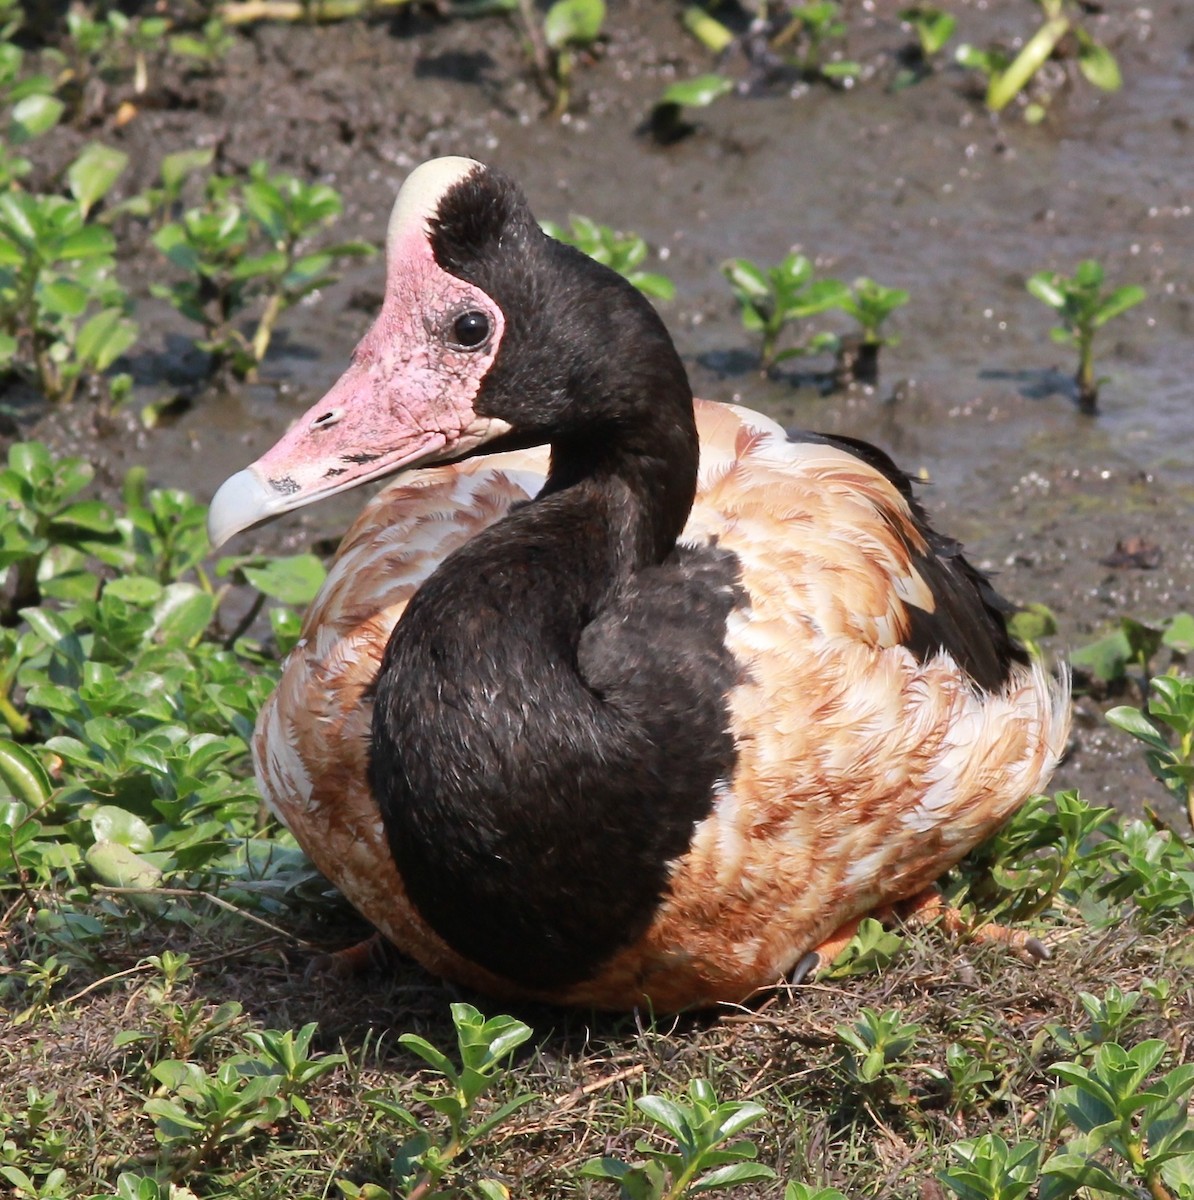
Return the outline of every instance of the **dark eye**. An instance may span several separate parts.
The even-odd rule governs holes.
[[[462,348],[471,349],[479,347],[490,337],[490,320],[486,313],[479,311],[468,311],[456,317],[451,328],[451,338],[454,344]]]

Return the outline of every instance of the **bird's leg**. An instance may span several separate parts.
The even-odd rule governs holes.
[[[389,960],[391,944],[377,931],[370,936],[355,944],[336,951],[320,955],[310,961],[304,976],[309,979],[320,976],[332,979],[345,979],[355,977],[384,966]]]
[[[965,940],[982,943],[996,943],[1004,945],[1024,961],[1035,962],[1051,958],[1051,952],[1039,939],[1021,930],[992,922],[976,926],[968,924],[959,910],[946,904],[938,888],[934,885],[897,904],[895,910],[900,919],[910,926],[925,927],[937,921],[952,936]]]
[[[932,885],[913,896],[892,905],[881,906],[865,914],[887,925],[898,919],[907,925],[921,928],[937,923],[954,938],[983,943],[998,943],[1006,946],[1024,961],[1037,962],[1051,957],[1050,951],[1040,940],[1020,930],[993,923],[973,927],[967,923],[959,910],[946,904],[938,887]],[[814,979],[834,962],[856,933],[861,920],[862,916],[850,920],[799,960],[790,977],[794,984]]]

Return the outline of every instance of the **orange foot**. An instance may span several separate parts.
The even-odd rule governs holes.
[[[322,976],[331,979],[345,979],[355,977],[385,966],[388,962],[392,948],[389,942],[376,932],[360,942],[340,950],[320,955],[311,960],[304,973],[307,980]]]
[[[992,923],[974,927],[968,925],[958,910],[946,905],[937,886],[932,886],[911,897],[892,905],[886,905],[848,921],[798,962],[790,977],[793,983],[800,983],[815,977],[831,965],[853,937],[863,916],[870,916],[887,925],[897,918],[911,926],[925,927],[937,920],[948,933],[963,940],[1003,944],[1024,961],[1035,962],[1051,958],[1051,953],[1040,940],[1019,930]]]

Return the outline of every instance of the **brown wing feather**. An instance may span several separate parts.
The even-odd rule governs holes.
[[[929,551],[906,497],[885,475],[838,445],[788,442],[780,428],[748,410],[697,402],[702,452],[700,487],[684,540],[716,543],[738,555],[749,606],[730,615],[726,642],[743,669],[729,706],[739,762],[683,858],[673,864],[670,891],[644,938],[615,957],[599,977],[551,1000],[623,1009],[648,997],[661,1010],[742,997],[782,976],[801,955],[850,918],[921,890],[1001,823],[1046,779],[1065,741],[1069,692],[1033,667],[1014,665],[1007,686],[991,694],[976,687],[945,652],[922,662],[905,646],[911,622],[908,605],[932,614],[935,596],[913,561]],[[503,996],[516,989],[455,955],[424,923],[406,899],[364,774],[371,710],[367,694],[386,641],[408,598],[444,556],[540,486],[547,466],[546,451],[528,451],[423,472],[378,494],[351,529],[258,728],[255,749],[263,794],[322,870],[387,937],[435,971]]]

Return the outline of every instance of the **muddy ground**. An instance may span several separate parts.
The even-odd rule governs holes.
[[[393,195],[411,166],[437,154],[465,154],[497,163],[523,181],[539,216],[563,221],[571,211],[644,235],[679,296],[661,307],[701,395],[746,403],[797,425],[871,438],[934,484],[922,494],[941,527],[962,539],[1012,599],[1049,603],[1062,623],[1058,647],[1082,645],[1125,614],[1150,621],[1194,606],[1194,408],[1190,385],[1194,225],[1194,7],[1185,0],[1094,6],[1084,20],[1119,56],[1125,89],[1105,96],[1070,72],[1041,126],[985,113],[968,74],[946,63],[917,85],[890,89],[910,37],[887,0],[849,4],[849,55],[866,63],[864,77],[848,91],[757,75],[740,56],[727,65],[745,91],[699,113],[694,134],[665,148],[638,131],[665,84],[710,69],[713,63],[678,26],[679,6],[657,0],[613,0],[601,53],[578,70],[573,114],[548,121],[515,28],[502,19],[446,20],[424,9],[326,27],[264,25],[245,30],[215,76],[155,73],[132,121],[115,126],[119,90],[97,97],[83,128],[61,130],[39,148],[38,177],[49,179],[87,139],[100,138],[131,153],[124,194],[153,183],[161,156],[184,147],[213,144],[225,171],[259,160],[342,190],[346,210],[335,236],[380,242]],[[257,455],[336,377],[379,302],[383,264],[378,256],[286,316],[259,383],[228,394],[205,393],[192,329],[146,291],[162,260],[132,226],[123,279],[138,292],[142,339],[132,363],[140,403],[177,391],[196,400],[178,420],[148,433],[127,422],[98,432],[85,407],[44,419],[34,404],[21,409],[20,428],[98,460],[109,480],[144,462],[158,481],[208,496],[224,476]],[[774,264],[792,247],[810,254],[824,272],[848,279],[863,273],[913,295],[892,323],[901,343],[884,350],[880,386],[826,395],[819,377],[829,360],[800,360],[768,379],[757,372],[718,264],[734,255]],[[1101,347],[1102,415],[1079,415],[1068,383],[1069,353],[1049,342],[1050,314],[1023,289],[1026,277],[1044,267],[1070,272],[1086,256],[1100,256],[1112,281],[1145,284],[1151,299],[1106,330]],[[1080,698],[1073,748],[1056,781],[1096,801],[1134,809],[1165,801],[1127,737],[1105,727],[1095,700]],[[1038,9],[1027,1],[955,3],[961,41],[1011,40],[1034,29]],[[343,529],[360,496],[315,510],[258,535],[263,545],[296,547]],[[1161,550],[1155,569],[1115,569],[1102,563],[1121,539],[1146,538]]]

